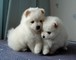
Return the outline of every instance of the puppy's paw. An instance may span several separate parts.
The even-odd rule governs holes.
[[[46,50],[43,50],[43,55],[45,55],[49,54],[49,50],[48,49],[44,49]]]
[[[41,50],[38,48],[34,50],[35,55],[36,54],[39,54]]]
[[[39,54],[41,52],[42,48],[42,44],[39,43],[35,45],[34,52],[35,54]]]

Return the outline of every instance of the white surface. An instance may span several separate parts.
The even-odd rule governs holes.
[[[51,2],[51,15],[54,15],[60,17],[62,19],[65,26],[69,35],[69,40],[76,41],[76,0],[50,0]],[[58,8],[57,9],[56,4],[58,4]]]

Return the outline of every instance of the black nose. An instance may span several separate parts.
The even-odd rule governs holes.
[[[40,26],[36,26],[36,29],[39,30],[40,28]]]
[[[45,38],[45,36],[42,37]]]

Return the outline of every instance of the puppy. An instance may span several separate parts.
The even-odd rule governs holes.
[[[53,16],[50,16],[46,17],[44,22],[43,25],[43,33],[42,31],[41,36],[43,39],[44,44],[43,47],[43,54],[45,55],[49,53],[51,54],[55,53],[56,50],[61,47],[64,47],[64,49],[67,49],[66,45],[67,46],[66,42],[67,40],[67,36],[68,36],[66,31],[63,25],[61,20],[57,17]]]
[[[21,22],[20,23],[16,28],[12,28],[12,29],[8,31],[8,36],[7,34],[8,42],[8,46],[14,50],[17,51],[23,50],[21,51],[27,50],[27,46],[33,53],[37,54],[40,53],[40,52],[42,48],[41,32],[42,28],[42,24],[44,19],[45,11],[44,9],[40,8],[36,7],[38,8],[29,8],[25,10],[22,16]]]

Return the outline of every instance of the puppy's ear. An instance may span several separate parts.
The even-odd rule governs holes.
[[[25,15],[26,17],[30,15],[30,11],[26,10],[25,13]]]
[[[45,14],[45,10],[42,8],[40,8],[42,14]]]
[[[56,23],[54,23],[54,27],[57,29],[58,28],[58,24]]]

